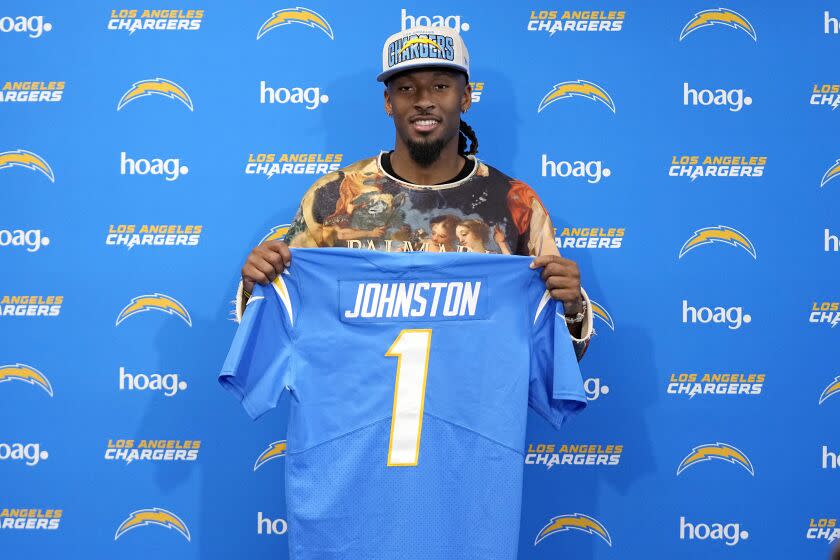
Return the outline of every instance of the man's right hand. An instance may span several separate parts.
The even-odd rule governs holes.
[[[248,293],[252,292],[255,283],[266,285],[272,281],[290,265],[291,255],[288,245],[282,241],[275,240],[265,242],[255,247],[248,256],[241,272],[244,290]]]

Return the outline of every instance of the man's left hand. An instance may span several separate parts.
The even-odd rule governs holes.
[[[535,258],[531,264],[531,268],[543,268],[541,275],[552,298],[563,301],[565,315],[572,317],[583,310],[583,301],[581,291],[580,274],[577,264],[573,261],[557,255],[542,255]]]

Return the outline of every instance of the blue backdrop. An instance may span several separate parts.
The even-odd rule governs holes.
[[[403,26],[440,22],[460,28],[471,55],[474,104],[464,118],[478,132],[481,159],[534,187],[552,214],[562,254],[580,263],[583,285],[597,305],[596,335],[581,365],[592,402],[561,434],[535,415],[530,417],[520,544],[520,558],[640,558],[647,554],[684,558],[823,558],[837,535],[840,392],[837,343],[840,180],[835,181],[840,145],[836,138],[840,81],[831,63],[840,53],[840,9],[828,2],[768,3],[630,2],[529,6],[497,2],[445,3],[306,3],[283,25],[266,25],[276,11],[299,6],[268,1],[187,3],[131,5],[97,2],[1,2],[0,45],[3,49],[0,158],[0,546],[7,557],[172,558],[286,558],[282,446],[288,402],[254,424],[215,380],[235,329],[231,303],[242,263],[251,247],[291,220],[303,192],[322,173],[315,167],[258,168],[248,162],[297,159],[344,165],[393,146],[394,126],[384,113],[379,72],[383,39]],[[537,539],[551,522],[559,529]]]

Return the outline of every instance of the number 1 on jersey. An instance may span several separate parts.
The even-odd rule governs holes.
[[[416,466],[418,461],[429,356],[432,330],[428,329],[403,329],[398,335],[384,356],[398,357],[387,466]]]

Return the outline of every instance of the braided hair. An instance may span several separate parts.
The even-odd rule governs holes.
[[[460,120],[458,149],[460,154],[465,155],[470,155],[478,153],[478,142],[477,137],[473,129],[465,121]],[[470,147],[467,151],[467,141],[470,140]]]

